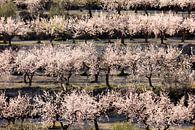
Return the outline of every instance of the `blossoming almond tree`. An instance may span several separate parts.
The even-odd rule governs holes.
[[[185,18],[180,26],[180,30],[179,28],[180,31],[178,32],[182,33],[182,41],[183,43],[185,39],[185,35],[188,33],[193,33],[195,29],[195,22],[193,18]]]
[[[0,67],[0,77],[6,74],[9,74],[11,70],[12,65],[10,64],[12,64],[14,55],[12,51],[10,50],[4,50],[4,51],[0,53],[0,64],[1,62]]]
[[[138,14],[138,17],[140,21],[138,24],[139,25],[138,28],[139,30],[137,32],[140,30],[140,32],[144,35],[145,39],[145,42],[148,43],[148,36],[152,34],[153,30],[152,26],[151,25],[153,21],[152,22],[151,16],[144,16],[140,15],[140,17]]]
[[[46,92],[45,93],[43,97],[36,97],[34,100],[35,102],[33,115],[39,114],[40,115],[43,122],[49,122],[53,123],[53,127],[54,129],[55,125],[56,122],[60,122],[61,127],[63,130],[67,130],[72,124],[77,123],[81,123],[86,120],[90,121],[94,121],[95,119],[96,130],[97,130],[99,129],[97,125],[96,118],[97,117],[101,116],[99,114],[99,110],[100,110],[98,102],[96,101],[94,97],[90,96],[86,91],[78,92],[74,91],[69,94],[57,93],[56,93],[52,95]]]
[[[123,9],[127,9],[128,7],[128,1],[124,0],[104,0],[100,1],[103,3],[103,8],[109,10],[113,11],[114,10],[115,11],[116,10],[119,15],[121,14],[121,10]]]
[[[157,14],[151,17],[152,21],[151,26],[156,37],[160,36],[161,40],[161,44],[165,43],[164,42],[165,35],[169,35],[171,36],[175,34],[179,29],[179,27],[182,21],[182,17],[178,16],[174,16],[176,15],[169,13],[170,14],[165,14],[161,13],[163,14],[158,14],[157,16]]]
[[[19,50],[16,55],[15,60],[14,59],[15,63],[14,62],[13,66],[17,72],[18,73],[22,73],[24,77],[24,82],[28,84],[30,86],[32,85],[32,81],[36,71],[41,67],[41,63],[40,65],[39,63],[41,56],[40,56],[42,52],[41,49],[37,49],[36,47],[34,48],[29,50],[23,49]]]
[[[4,38],[4,39],[8,41],[10,46],[11,46],[11,40],[12,40],[14,36],[20,36],[24,35],[28,32],[30,31],[29,25],[24,22],[20,19],[15,19],[10,17],[6,18],[2,17],[0,19],[0,33]]]
[[[187,9],[188,15],[189,18],[191,16],[191,12],[195,5],[195,2],[192,0],[173,0],[172,2],[174,6],[177,6],[184,10]]]
[[[65,17],[59,16],[55,16],[49,19],[50,20],[42,18],[38,18],[34,21],[33,22],[33,27],[32,27],[35,32],[38,36],[41,33],[48,35],[50,38],[50,42],[52,45],[53,47],[53,40],[57,37],[58,37],[63,34],[67,32],[68,32],[68,27],[69,21],[64,18]]]
[[[118,96],[117,100],[113,104],[117,110],[119,114],[124,114],[128,116],[128,120],[132,122],[140,124],[142,126],[144,125],[146,130],[148,130],[151,128],[155,128],[167,130],[170,126],[180,125],[181,124],[182,125],[184,121],[189,121],[193,118],[193,114],[194,106],[189,105],[188,107],[184,106],[184,103],[182,98],[176,105],[170,101],[170,99],[167,95],[163,94],[159,96],[150,91],[145,92],[140,94],[131,92],[127,92],[126,96]],[[194,101],[188,100],[189,104],[193,104]]]
[[[74,73],[79,72],[83,69],[85,63],[87,66],[92,59],[94,51],[93,46],[92,44],[87,44],[89,45],[93,48],[92,49],[91,51],[90,48],[84,48],[86,47],[85,43],[80,44],[82,45],[78,45],[74,47],[68,46],[57,46],[52,49],[52,53],[48,53],[51,54],[46,57],[44,57],[48,59],[49,56],[49,60],[45,60],[46,62],[45,71],[46,75],[49,75],[53,77],[56,77],[60,83],[62,87],[65,81],[66,85],[69,85],[69,81],[71,77]]]
[[[112,44],[108,45],[105,49],[105,51],[103,55],[102,62],[102,67],[105,71],[106,77],[106,85],[107,85],[110,90],[111,88],[109,81],[111,70],[115,70],[118,66],[119,65],[120,65],[122,53],[123,53],[120,47],[120,44],[117,44],[117,43],[113,45]]]
[[[48,1],[49,0],[15,0],[13,1],[17,4],[15,5],[21,6],[19,5],[24,5],[28,8],[27,9],[30,13],[32,18],[36,18],[39,14],[40,15],[42,9],[43,11],[43,9],[45,5]]]
[[[27,96],[21,96],[20,93],[17,97],[11,98],[10,97],[9,102],[7,102],[4,104],[2,112],[3,118],[7,120],[9,124],[10,123],[16,123],[14,122],[18,119],[21,119],[23,122],[26,118],[30,117],[30,109],[31,111],[30,106],[31,106],[30,102],[30,98]],[[6,99],[5,97],[2,99]]]

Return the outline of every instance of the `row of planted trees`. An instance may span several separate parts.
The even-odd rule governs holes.
[[[181,35],[183,43],[186,35],[193,34],[195,29],[195,22],[194,18],[184,18],[181,16],[170,13],[166,14],[156,14],[148,16],[142,15],[138,15],[134,14],[119,15],[115,14],[109,15],[101,14],[97,15],[92,18],[85,17],[80,19],[75,18],[65,19],[64,17],[58,16],[49,19],[39,18],[30,22],[24,22],[19,19],[15,19],[10,17],[8,18],[0,17],[0,36],[11,45],[11,41],[15,36],[19,36],[24,38],[30,35],[37,35],[39,42],[42,36],[48,36],[51,43],[56,38],[60,38],[65,39],[72,38],[74,39],[79,38],[83,38],[86,40],[90,38],[105,38],[109,39],[114,37],[121,38],[121,43],[125,44],[125,38],[132,38],[133,36],[140,37],[144,37],[147,43],[149,37],[160,37],[162,44],[166,36],[170,36]]]
[[[154,46],[153,45],[140,47],[141,46],[129,47],[125,46],[118,43],[110,44],[106,46],[101,49],[95,46],[94,43],[83,43],[73,46],[58,46],[50,47],[52,46],[35,47],[31,49],[21,49],[17,51],[6,50],[0,53],[0,59],[1,63],[0,70],[2,76],[5,73],[14,73],[23,74],[24,78],[24,82],[29,84],[31,87],[33,76],[40,72],[42,73],[42,75],[54,77],[59,82],[63,88],[65,84],[69,85],[70,77],[80,75],[82,74],[94,77],[94,81],[95,83],[99,82],[99,75],[105,75],[106,84],[110,89],[110,76],[113,75],[129,75],[135,78],[135,80],[147,79],[150,87],[155,89],[153,78],[158,78],[160,83],[164,86],[170,87],[174,86],[179,87],[190,87],[193,81],[193,74],[191,70],[191,64],[190,57],[183,54],[182,55],[182,51],[175,47],[168,46],[164,47]]]
[[[30,97],[26,95],[24,96],[19,95],[13,98],[7,98],[4,93],[0,95],[0,120],[5,122],[6,120],[9,126],[9,124],[19,120],[23,122],[27,120],[29,121],[37,119],[37,122],[41,122],[44,124],[52,124],[51,128],[55,128],[56,123],[60,123],[61,129],[66,130],[70,127],[76,124],[81,127],[85,124],[89,124],[94,123],[95,130],[99,130],[98,122],[102,120],[102,118],[109,117],[111,113],[117,113],[117,114],[125,117],[128,122],[134,123],[143,128],[143,127],[147,130],[154,128],[166,130],[174,126],[179,126],[185,124],[192,125],[195,118],[194,114],[195,110],[195,100],[194,96],[190,95],[188,97],[187,104],[184,103],[184,98],[181,99],[174,103],[167,95],[162,93],[158,95],[150,91],[144,92],[136,92],[132,90],[129,90],[125,92],[108,92],[103,95],[102,94],[94,96],[90,93],[83,91],[75,91],[66,93],[62,92],[58,93],[51,93],[45,92],[41,95]]]
[[[68,10],[76,8],[77,9],[88,9],[89,11],[90,16],[92,15],[91,12],[92,9],[98,9],[100,8],[105,9],[109,11],[112,10],[116,10],[120,15],[121,10],[129,10],[133,9],[133,10],[137,11],[137,9],[142,9],[148,14],[147,10],[150,9],[172,9],[176,11],[181,10],[188,11],[189,15],[191,12],[193,8],[194,10],[195,2],[192,0],[51,0],[53,1],[49,0],[3,0],[0,4],[2,4],[10,1],[15,3],[18,7],[25,6],[31,11],[31,12],[36,10],[37,11],[41,9],[46,8],[46,5],[50,5],[51,6],[57,4],[61,6],[61,9],[65,9]]]

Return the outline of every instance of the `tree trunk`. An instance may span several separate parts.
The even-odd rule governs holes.
[[[164,44],[164,35],[162,31],[160,36],[161,42],[161,44]]]
[[[94,122],[95,130],[99,130],[99,128],[98,123],[96,118],[95,117]]]
[[[99,71],[96,75],[95,73],[95,82],[98,83],[99,82],[98,77],[99,79]]]
[[[152,83],[152,76],[150,75],[151,76],[146,76],[148,79],[149,85],[152,89],[154,92],[155,89]]]
[[[91,81],[91,83],[98,83],[99,82],[98,77],[99,79],[99,71],[93,76],[95,77],[94,81]]]
[[[41,44],[41,40],[39,38],[37,42],[39,44]]]
[[[121,7],[119,6],[118,5],[117,12],[120,16],[121,14]]]
[[[121,32],[121,42],[124,46],[125,44],[125,37]]]
[[[6,36],[3,35],[3,43],[6,44],[7,44],[7,40]]]
[[[9,45],[11,48],[12,43],[11,45],[11,39],[9,39]]]
[[[73,38],[73,44],[77,43],[76,42],[75,38]]]
[[[27,75],[28,79],[29,87],[32,85],[32,81],[34,74],[34,73]]]
[[[188,106],[188,100],[189,98],[188,93],[188,89],[186,88],[184,88],[184,105],[187,106]]]
[[[110,88],[111,90],[111,87],[109,83],[110,70],[110,67],[107,68],[106,79],[106,84],[109,90]]]
[[[49,41],[52,46],[53,47],[54,47],[53,40],[52,36]]]
[[[90,66],[89,68],[85,63],[83,63],[83,67],[84,71],[81,75],[82,76],[88,76],[88,71],[90,70]]]
[[[70,70],[68,74],[67,80],[66,81],[66,85],[70,85],[70,79],[72,75],[72,70]]]
[[[182,38],[181,42],[185,42],[185,36],[186,32],[185,34],[185,28],[182,32]]]
[[[40,44],[41,42],[41,38],[42,40],[41,35],[41,33],[39,37],[38,35],[38,37],[37,41],[38,39],[37,43]]]
[[[85,38],[85,42],[87,45],[87,38]]]
[[[61,129],[63,130],[67,130],[69,126],[70,125],[63,125],[63,122],[60,122]]]
[[[148,16],[147,7],[148,6],[144,5],[144,11],[147,16]]]
[[[89,13],[89,17],[92,18],[93,17],[91,8],[90,6],[88,11]]]
[[[119,76],[125,76],[126,75],[125,72],[125,68],[122,68],[121,72],[119,72],[121,73],[117,75]]]
[[[135,13],[137,13],[138,12],[137,7],[136,5],[135,7]]]
[[[163,130],[168,130],[170,126],[168,125],[166,126],[165,127]]]
[[[24,83],[29,85],[29,88],[32,84],[32,80],[34,75],[34,73],[28,74],[29,73],[25,73],[24,76]]]
[[[175,13],[178,14],[178,7],[176,7],[178,6],[174,7]]]
[[[192,17],[191,16],[191,7],[189,5],[188,10],[188,18]]]
[[[28,83],[27,80],[27,73],[25,73],[24,76],[24,83],[27,84]]]
[[[145,36],[144,34],[145,38],[145,42],[148,43],[148,32],[145,32]]]

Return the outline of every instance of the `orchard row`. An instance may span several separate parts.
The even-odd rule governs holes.
[[[163,9],[165,8],[170,9],[174,9],[177,11],[178,9],[188,11],[188,13],[191,13],[191,10],[194,9],[195,3],[193,0],[2,0],[0,4],[11,2],[12,2],[17,5],[15,6],[21,7],[25,7],[31,12],[35,12],[39,10],[41,10],[48,5],[50,5],[50,6],[58,4],[63,9],[67,9],[67,10],[76,8],[78,9],[82,9],[84,8],[89,10],[89,14],[92,9],[104,9],[109,11],[112,10],[116,10],[119,14],[121,10],[128,10],[132,9],[136,11],[138,9],[143,9],[147,14],[147,9]]]
[[[148,37],[160,37],[162,44],[166,36],[173,36],[178,35],[182,36],[182,42],[185,38],[185,35],[194,34],[195,26],[195,22],[194,18],[184,18],[181,16],[170,13],[166,14],[156,14],[147,16],[143,15],[139,15],[132,13],[134,14],[120,15],[114,14],[110,15],[106,15],[102,14],[95,16],[92,18],[87,18],[87,17],[80,19],[75,18],[66,19],[61,16],[56,16],[50,19],[38,18],[36,20],[29,22],[25,22],[19,19],[15,19],[10,17],[8,18],[0,17],[0,35],[5,41],[9,41],[10,45],[14,36],[27,37],[34,35],[38,37],[40,41],[42,36],[48,36],[51,42],[56,38],[68,39],[69,38],[82,38],[86,39],[93,38],[103,38],[109,39],[113,37],[121,38],[121,41],[124,45],[124,39],[129,37],[130,38],[134,36],[144,36],[147,43],[148,41]]]
[[[125,73],[139,79],[145,78],[148,79],[149,86],[154,89],[155,89],[152,78],[158,78],[161,80],[159,82],[165,87],[191,87],[193,80],[193,74],[191,70],[191,61],[189,56],[182,54],[182,51],[177,48],[173,47],[160,47],[156,46],[134,47],[129,47],[121,45],[118,43],[108,45],[98,50],[94,44],[95,43],[83,43],[73,46],[51,46],[35,47],[32,49],[21,49],[17,51],[6,50],[0,53],[0,71],[1,75],[8,74],[23,74],[24,78],[24,82],[29,84],[30,87],[33,77],[37,72],[41,72],[42,75],[54,77],[59,82],[63,88],[65,84],[69,86],[69,81],[72,76],[76,76],[78,74],[82,74],[84,73],[88,75],[94,76],[94,83],[98,82],[98,78],[100,74],[105,74],[106,85],[110,88],[109,80],[111,75],[117,75],[119,74],[124,75]]]
[[[84,91],[78,92],[74,91],[69,93],[59,92],[61,93],[50,93],[46,92],[42,95],[31,97],[18,95],[17,97],[11,98],[6,97],[4,93],[0,95],[0,120],[4,120],[10,123],[15,123],[16,120],[21,120],[22,122],[26,119],[36,119],[44,124],[49,124],[53,123],[53,128],[55,128],[55,124],[59,122],[63,130],[67,130],[71,125],[78,123],[81,125],[85,122],[86,123],[94,123],[95,130],[99,130],[98,121],[101,121],[101,117],[105,117],[109,118],[109,115],[114,112],[120,115],[126,116],[128,122],[139,124],[138,125],[143,127],[147,130],[151,128],[156,128],[166,130],[170,127],[182,125],[187,123],[191,125],[194,119],[195,105],[195,98],[191,95],[189,95],[188,101],[184,97],[177,102],[178,103],[171,102],[170,98],[165,94],[156,95],[156,94],[150,91],[139,93],[135,92],[131,90],[129,90],[124,93],[118,92],[108,92],[103,95],[92,96],[92,95]],[[185,99],[189,105],[185,105]]]

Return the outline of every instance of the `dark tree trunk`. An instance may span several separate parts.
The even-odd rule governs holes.
[[[108,43],[111,43],[111,38],[108,38]]]
[[[176,7],[178,6],[174,7],[175,13],[178,14],[178,7]]]
[[[60,122],[61,129],[63,130],[67,130],[69,126],[70,125],[63,125],[63,122]]]
[[[120,76],[126,76],[127,74],[125,72],[125,68],[122,68],[121,72],[117,75]]]
[[[32,74],[30,74],[27,76],[29,81],[29,86],[33,85],[32,84],[32,81],[34,74],[33,72]]]
[[[135,13],[139,12],[138,11],[137,6],[135,6]]]
[[[152,89],[154,92],[155,89],[152,83],[152,76],[150,75],[151,76],[146,76],[148,79],[149,85]]]
[[[70,79],[72,75],[72,70],[70,70],[68,74],[67,80],[66,81],[66,85],[70,85]]]
[[[144,38],[145,36],[145,42],[148,43],[148,32],[145,32]]]
[[[89,13],[89,17],[92,18],[93,17],[91,8],[90,6],[88,11]]]
[[[87,37],[85,37],[85,42],[87,45]]]
[[[54,47],[53,40],[55,38],[52,38],[52,35],[49,41],[52,46],[53,47]]]
[[[41,44],[41,40],[39,38],[37,42],[39,44]]]
[[[125,45],[125,41],[124,37],[121,37],[121,43]]]
[[[131,41],[132,40],[133,41],[134,40],[131,35],[129,39]]]
[[[189,98],[188,93],[188,89],[186,88],[184,88],[184,105],[187,106],[188,106],[188,100]]]
[[[107,68],[106,79],[106,84],[109,90],[110,88],[111,90],[111,87],[109,83],[110,70],[110,67]]]
[[[166,126],[165,127],[163,130],[168,130],[170,126],[168,125]]]
[[[95,117],[94,122],[95,130],[99,130],[99,128],[98,123],[96,118]]]
[[[147,16],[148,16],[147,6],[145,4],[144,9],[144,11]]]
[[[29,88],[32,84],[32,80],[34,75],[34,73],[28,74],[29,73],[25,73],[24,76],[24,83],[29,85]]]
[[[120,16],[121,14],[121,7],[119,6],[118,5],[117,12]]]
[[[9,39],[9,46],[13,45],[11,43],[11,39]]]
[[[190,6],[188,8],[188,18],[192,17],[191,16],[191,10],[192,10]]]
[[[182,32],[182,38],[181,42],[185,42],[185,37],[186,33],[185,28]]]
[[[164,44],[164,39],[165,37],[163,32],[162,31],[160,36],[161,42],[161,44]]]
[[[41,38],[42,40],[41,35],[40,33],[40,36],[37,37],[37,41],[38,39],[37,43],[40,44],[41,42]]]
[[[3,43],[6,44],[7,44],[7,37],[5,36],[3,36]]]
[[[121,42],[124,46],[125,44],[125,37],[122,33],[121,31]]]
[[[91,83],[98,83],[99,81],[99,71],[93,76],[95,77],[94,81],[91,81]]]
[[[25,73],[24,76],[24,83],[27,84],[28,83],[27,80],[27,73]]]
[[[98,77],[99,79],[99,71],[96,75],[95,73],[95,82],[98,83],[99,82]]]
[[[74,45],[76,42],[75,38],[74,37],[73,40],[72,38]]]
[[[83,67],[84,71],[81,75],[82,76],[88,76],[88,71],[90,70],[90,66],[89,68],[85,63],[83,63]]]

